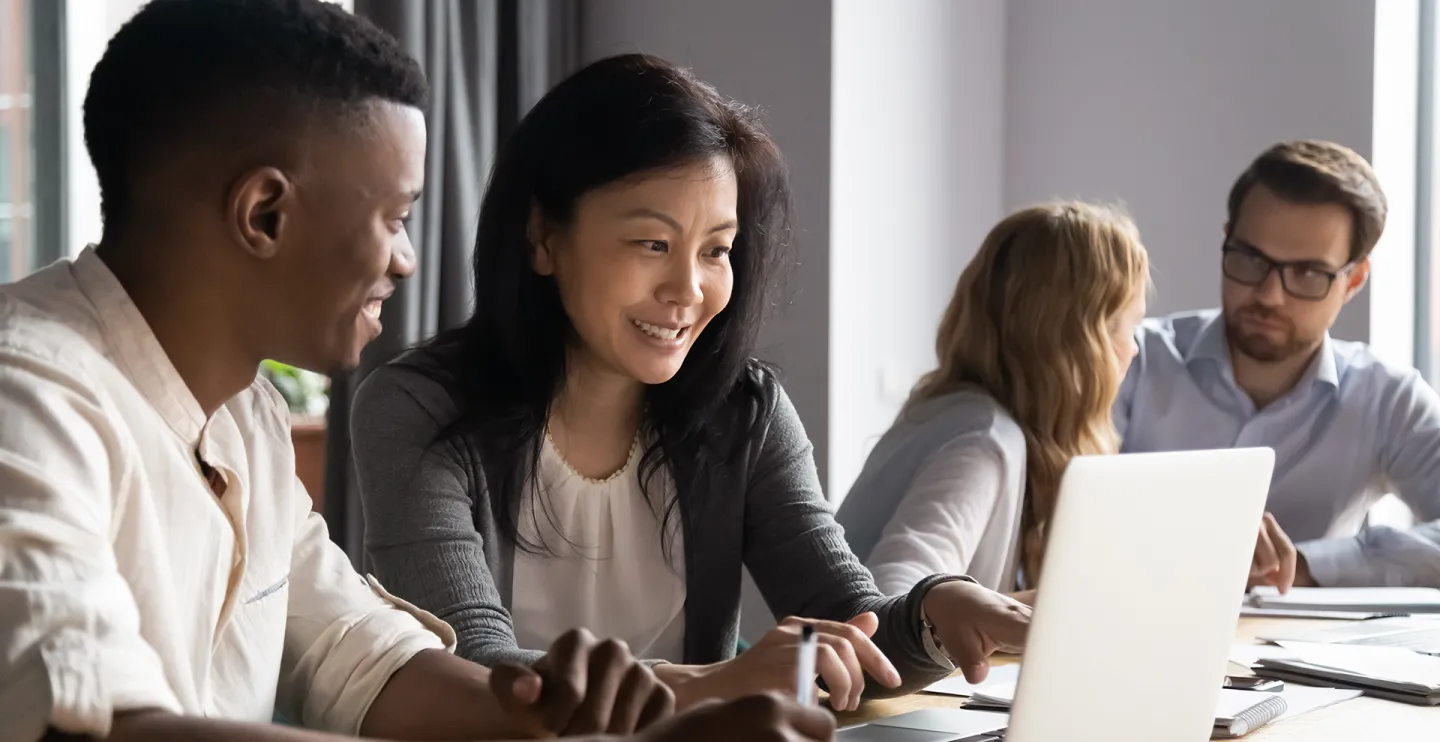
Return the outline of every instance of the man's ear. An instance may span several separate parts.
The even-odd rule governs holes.
[[[552,244],[553,233],[546,223],[538,204],[532,204],[527,227],[527,238],[529,242],[532,268],[537,274],[544,276],[553,276],[555,269],[555,261]]]
[[[295,188],[293,183],[283,171],[269,166],[253,169],[241,176],[230,190],[228,201],[231,233],[236,242],[252,256],[263,259],[271,258],[278,252],[281,236],[288,225],[287,212],[294,202]]]
[[[1367,257],[1356,262],[1345,275],[1346,285],[1346,291],[1344,301],[1348,303],[1352,299],[1362,290],[1368,281],[1370,273],[1370,263]]]

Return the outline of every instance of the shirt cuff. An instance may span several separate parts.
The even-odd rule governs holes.
[[[49,705],[47,724],[62,732],[82,734],[103,738],[109,735],[115,712],[142,709],[156,709],[178,714],[183,710],[167,682],[158,657],[150,646],[137,637],[115,638],[107,641],[76,629],[63,629],[49,636],[39,647],[39,655],[46,678],[37,687],[48,687]]]
[[[311,697],[302,706],[301,723],[307,727],[357,736],[370,707],[392,675],[423,650],[440,649],[453,653],[456,645],[456,633],[445,621],[387,592],[373,576],[367,575],[366,582],[373,592],[389,604],[388,608],[368,612],[345,631],[344,637],[323,662],[313,681]]]
[[[1296,545],[1296,550],[1304,559],[1311,576],[1318,587],[1337,587],[1349,585],[1363,585],[1369,582],[1362,573],[1365,557],[1363,544],[1356,537],[1342,537],[1304,542]]]

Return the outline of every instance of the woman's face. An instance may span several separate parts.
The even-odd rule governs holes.
[[[1135,337],[1135,330],[1145,316],[1147,309],[1146,292],[1142,289],[1129,303],[1109,320],[1110,344],[1121,384],[1138,350]]]
[[[645,384],[661,384],[676,375],[697,337],[730,300],[734,280],[729,253],[737,232],[737,182],[728,161],[713,159],[614,183],[581,196],[570,226],[541,236],[532,256],[535,272],[555,277],[565,311],[578,333],[583,362]]]

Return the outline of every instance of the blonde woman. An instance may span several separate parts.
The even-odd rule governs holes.
[[[967,574],[992,590],[1019,591],[1035,583],[1045,548],[1045,533],[1062,473],[1072,456],[1116,452],[1119,442],[1109,414],[1124,375],[1136,352],[1134,333],[1146,310],[1148,259],[1133,221],[1114,208],[1070,201],[1036,206],[1012,214],[994,227],[960,278],[937,335],[938,367],[920,380],[897,419],[872,452],[837,516],[855,553],[870,569],[885,594],[903,593],[924,576],[938,572]]]

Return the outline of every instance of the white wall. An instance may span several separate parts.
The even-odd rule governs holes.
[[[84,145],[83,118],[83,103],[88,87],[91,72],[102,56],[111,36],[144,5],[145,0],[68,0],[65,14],[66,134],[66,176],[69,255],[76,255],[89,243],[98,242],[101,237],[100,197],[98,181]]]
[[[815,444],[817,465],[823,478],[827,462],[829,326],[829,284],[831,5],[825,0],[723,0],[587,0],[582,6],[582,55],[585,62],[614,54],[640,51],[692,68],[698,76],[732,98],[762,106],[767,115],[767,126],[790,164],[796,206],[793,256],[798,265],[791,271],[762,337],[761,356],[782,366],[787,389]]]
[[[1136,217],[1156,268],[1156,312],[1218,305],[1218,253],[1228,191],[1236,176],[1265,147],[1284,138],[1319,137],[1342,142],[1368,157],[1372,154],[1375,1],[1254,0],[1087,0],[1011,0],[1007,4],[1005,202],[1011,208],[1054,196],[1125,201]],[[1368,296],[1361,296],[1342,314],[1334,334],[1349,339],[1367,339],[1370,321]]]
[[[1005,13],[1004,0],[909,0],[904,3],[877,3],[870,0],[837,0],[833,7],[833,46],[831,146],[830,353],[830,499],[841,501],[876,439],[886,430],[919,375],[935,367],[934,332],[959,275],[992,224],[1002,216]]]

